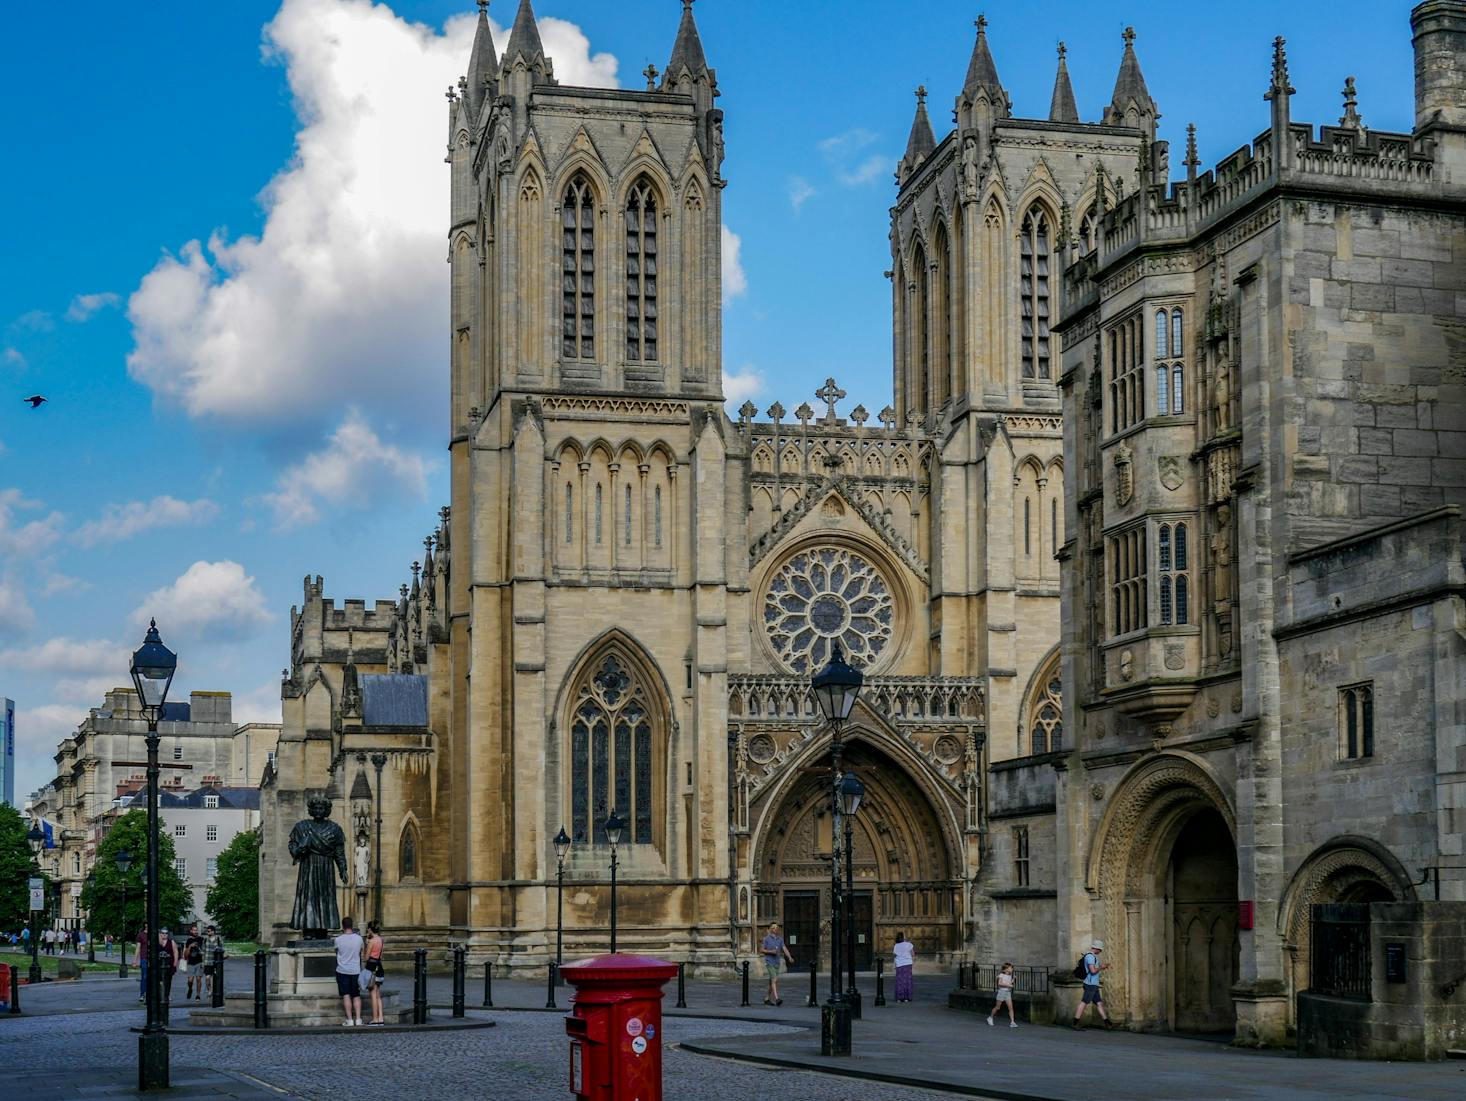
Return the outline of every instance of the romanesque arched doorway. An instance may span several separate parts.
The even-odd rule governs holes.
[[[948,838],[949,830],[913,776],[889,754],[857,736],[847,743],[843,764],[861,778],[867,794],[854,826],[854,898],[857,969],[869,969],[876,952],[888,952],[898,930],[910,936],[920,956],[929,961],[954,951],[960,944],[961,888]],[[826,754],[809,762],[765,819],[756,848],[754,886],[758,924],[781,920],[797,966],[806,969],[811,961],[827,966],[829,954],[831,816],[829,806],[829,758]]]
[[[1228,1032],[1235,1030],[1235,1013],[1229,991],[1236,980],[1238,955],[1235,817],[1225,793],[1199,759],[1169,752],[1137,765],[1115,791],[1104,816],[1091,857],[1088,883],[1097,896],[1096,931],[1106,942],[1106,1001],[1113,1015],[1135,1029]]]

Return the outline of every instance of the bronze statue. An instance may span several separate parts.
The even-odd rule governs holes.
[[[324,794],[314,793],[306,800],[311,819],[301,820],[293,827],[288,844],[290,855],[299,868],[291,927],[301,930],[306,939],[323,939],[340,924],[336,885],[337,872],[345,880],[347,871],[345,834],[341,827],[329,819],[331,802]]]

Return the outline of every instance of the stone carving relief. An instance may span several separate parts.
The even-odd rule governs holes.
[[[771,735],[761,733],[748,740],[748,756],[754,763],[762,765],[771,762],[776,755],[777,747]]]
[[[1179,643],[1166,643],[1164,649],[1164,655],[1163,662],[1166,669],[1170,671],[1179,671],[1184,669],[1186,664],[1184,644]]]
[[[951,735],[942,735],[936,739],[933,748],[933,755],[937,761],[945,765],[952,765],[962,757],[962,744],[958,738]]]
[[[820,668],[829,660],[832,644],[838,639],[851,663],[866,670],[876,663],[894,635],[895,607],[890,584],[877,567],[860,554],[844,547],[825,547],[798,552],[778,569],[764,599],[763,619],[768,638],[777,656],[790,672],[806,675]]]
[[[1133,454],[1128,447],[1122,444],[1115,452],[1113,461],[1116,469],[1116,500],[1119,505],[1127,505],[1134,496]]]
[[[1134,676],[1134,654],[1128,649],[1121,652],[1118,665],[1120,679],[1125,682],[1131,681]]]
[[[1184,483],[1185,478],[1183,464],[1183,457],[1172,455],[1159,455],[1157,461],[1159,479],[1162,485],[1169,491],[1174,491],[1180,488]]]

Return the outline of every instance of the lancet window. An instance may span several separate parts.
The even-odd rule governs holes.
[[[658,271],[657,238],[657,206],[655,193],[647,180],[643,179],[631,188],[626,207],[626,353],[628,362],[655,362],[658,358],[658,331],[657,281]]]
[[[1022,376],[1027,379],[1047,379],[1051,377],[1050,297],[1051,231],[1047,215],[1042,206],[1034,205],[1025,216],[1020,231],[1020,281],[1022,353]]]
[[[595,255],[594,196],[588,177],[578,172],[567,187],[562,204],[562,356],[567,359],[595,359]]]
[[[628,657],[614,649],[591,663],[573,695],[570,732],[572,838],[578,843],[607,843],[603,824],[613,808],[627,825],[627,839],[636,844],[653,843],[654,801],[659,771],[659,729],[653,704],[654,696]]]

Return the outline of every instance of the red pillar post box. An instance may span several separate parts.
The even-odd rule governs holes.
[[[570,1087],[576,1101],[662,1101],[662,988],[677,972],[676,965],[644,956],[612,954],[565,966],[560,974],[573,986],[572,1011],[565,1019],[570,1043]]]

